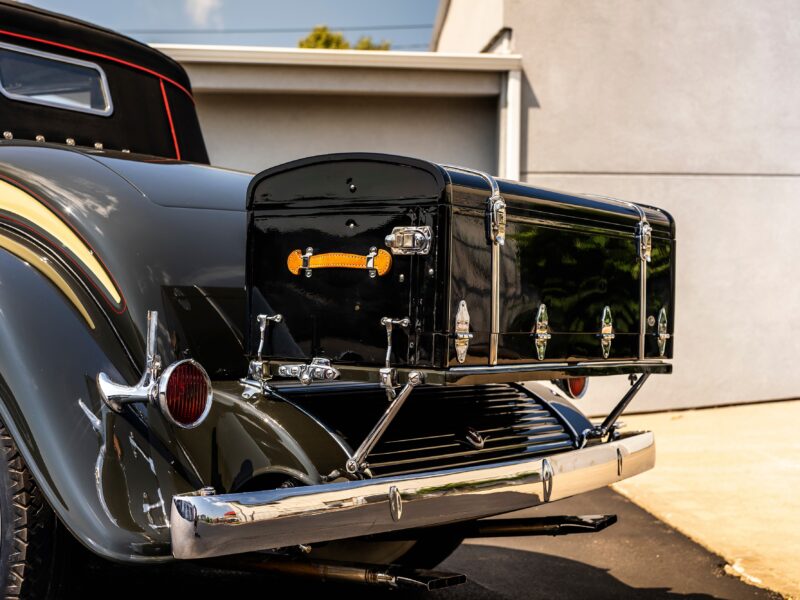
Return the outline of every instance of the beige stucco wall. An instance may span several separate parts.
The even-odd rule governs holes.
[[[665,207],[678,222],[676,347],[675,374],[649,382],[632,408],[642,410],[800,397],[800,372],[793,359],[800,351],[800,281],[795,272],[800,260],[800,245],[793,226],[800,218],[800,5],[791,0],[666,0],[660,3],[630,0],[504,0],[503,25],[513,28],[513,51],[523,56],[522,178],[544,186],[612,195]],[[586,404],[600,411],[628,386],[625,380],[594,382]],[[439,51],[456,50],[443,39]]]
[[[497,32],[503,27],[503,0],[449,0],[449,4],[447,16],[442,25],[439,36],[438,50],[452,52],[480,52]],[[443,2],[448,0],[439,0]]]
[[[491,171],[497,169],[497,98],[484,98],[369,96],[338,96],[275,94],[215,94],[197,94],[198,112],[212,164],[255,172],[299,157],[333,152],[370,151],[409,155],[439,161],[449,161]]]

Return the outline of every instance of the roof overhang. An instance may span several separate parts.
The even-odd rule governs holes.
[[[189,74],[196,93],[299,93],[427,96],[496,96],[501,93],[504,73],[521,70],[521,56],[509,54],[459,54],[424,52],[333,50],[207,45],[159,44],[152,46],[182,64]]]

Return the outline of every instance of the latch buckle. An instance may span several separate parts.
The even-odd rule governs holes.
[[[639,250],[640,259],[646,262],[650,262],[652,254],[652,226],[646,221],[641,221],[637,227],[637,232],[636,234]]]
[[[663,357],[665,355],[667,342],[672,336],[668,333],[668,319],[666,310],[663,306],[659,312],[657,324],[657,338],[659,353],[659,355]]]
[[[613,320],[610,307],[609,306],[605,306],[602,313],[601,320],[601,329],[598,335],[600,339],[603,358],[608,358],[610,354],[610,351],[613,339],[615,339],[615,335],[613,325]]]
[[[308,385],[315,381],[331,381],[336,379],[340,376],[340,372],[332,366],[329,359],[319,357],[315,357],[309,364],[296,364],[280,365],[278,368],[278,376],[290,378],[295,378],[304,385]]]
[[[492,242],[500,246],[504,246],[506,233],[506,204],[500,193],[496,193],[488,199],[488,214],[490,229],[490,233]]]
[[[411,322],[409,317],[405,317],[400,319],[394,319],[390,317],[382,317],[379,323],[385,327],[387,336],[387,349],[385,359],[385,367],[379,370],[380,386],[386,391],[387,397],[390,401],[394,400],[396,394],[395,389],[398,385],[395,378],[396,372],[391,366],[392,340],[393,327],[396,325],[405,329],[409,327]]]
[[[549,332],[549,320],[546,305],[541,303],[537,312],[535,324],[533,330],[533,335],[538,359],[544,361],[547,344],[553,335]]]
[[[470,342],[473,338],[474,334],[470,332],[470,317],[466,301],[461,300],[455,318],[454,339],[454,343],[456,354],[456,358],[459,363],[465,362]]]
[[[432,228],[429,226],[410,226],[408,227],[395,227],[390,234],[385,237],[385,245],[391,249],[392,254],[397,255],[427,255],[430,251],[432,239]]]

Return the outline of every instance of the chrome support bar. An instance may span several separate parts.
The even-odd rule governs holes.
[[[396,325],[405,329],[409,327],[411,322],[409,317],[405,317],[400,319],[395,319],[388,317],[384,317],[380,319],[380,324],[385,327],[387,338],[387,347],[385,359],[385,366],[379,370],[380,386],[386,390],[388,400],[391,401],[396,397],[395,389],[397,386],[395,375],[395,371],[391,366],[391,357],[393,345],[392,341],[393,327]]]
[[[640,390],[649,377],[651,373],[642,373],[636,380],[632,382],[632,386],[600,425],[594,427],[583,432],[584,444],[587,439],[598,438],[602,438],[613,431],[615,423],[620,416]]]
[[[424,381],[423,375],[415,370],[409,374],[407,383],[391,402],[382,416],[350,459],[346,462],[345,469],[351,475],[363,470],[367,467],[366,462],[367,457],[384,433],[400,409],[415,387]]]
[[[623,434],[612,441],[594,443],[580,449],[517,461],[414,474],[212,496],[181,494],[173,497],[170,524],[173,555],[179,559],[193,559],[288,547],[472,520],[543,504],[547,495],[553,501],[600,488],[652,468],[655,460],[655,446],[653,433]],[[396,505],[398,500],[402,500],[402,512],[398,520]]]

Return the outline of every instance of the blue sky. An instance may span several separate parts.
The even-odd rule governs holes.
[[[362,35],[371,35],[375,41],[388,40],[396,50],[426,50],[439,0],[123,0],[26,0],[31,4],[66,14],[120,31],[148,43],[157,42],[280,46],[295,47],[300,39],[317,24],[326,24],[335,29],[346,28],[342,33],[353,42]],[[292,31],[262,31],[275,29]]]

